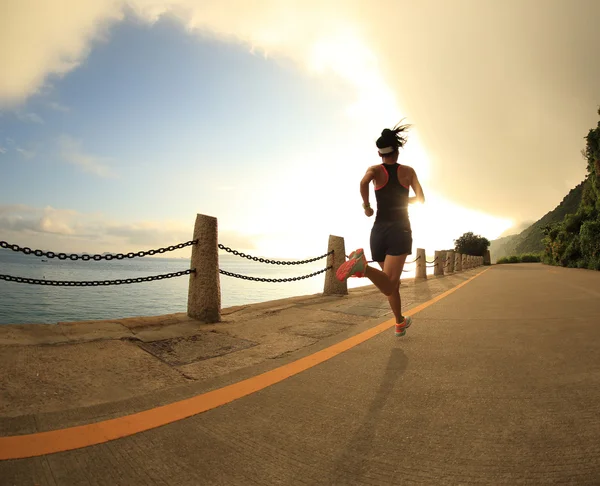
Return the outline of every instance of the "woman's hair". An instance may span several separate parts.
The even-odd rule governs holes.
[[[392,129],[384,129],[376,142],[377,149],[384,149],[390,147],[394,149],[393,151],[386,153],[381,155],[387,155],[396,152],[398,149],[403,147],[407,143],[406,133],[410,126],[411,125],[400,125],[401,122]]]

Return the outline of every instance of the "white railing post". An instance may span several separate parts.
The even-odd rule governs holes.
[[[330,235],[328,242],[328,253],[333,251],[333,253],[327,256],[326,267],[332,267],[326,270],[323,295],[348,295],[347,285],[347,281],[340,282],[336,277],[336,270],[346,261],[345,250],[345,242],[343,237]]]
[[[446,262],[445,274],[450,274],[454,273],[455,261],[455,254],[453,250],[447,251]]]
[[[187,315],[202,322],[209,323],[220,322],[221,301],[219,273],[218,250],[218,227],[217,218],[205,215],[197,214],[193,235],[193,240],[198,241],[192,246],[191,261],[191,268],[196,270],[190,274],[188,293]]]
[[[425,249],[417,248],[417,252],[416,269],[415,278],[420,279],[427,279],[426,266],[426,256]]]
[[[444,275],[443,264],[443,258],[442,253],[444,252],[439,251],[435,251],[434,256],[435,254],[434,263],[434,276],[442,276]]]

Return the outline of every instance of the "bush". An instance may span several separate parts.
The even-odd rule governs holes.
[[[586,221],[581,227],[580,233],[581,249],[585,254],[592,257],[596,257],[600,256],[600,221],[590,220],[592,221]]]
[[[526,263],[541,262],[541,256],[538,254],[525,254],[520,256],[520,260],[522,263]]]
[[[542,260],[541,255],[535,254],[525,254],[519,256],[515,255],[508,257],[503,257],[497,260],[495,264],[519,263],[541,262]]]

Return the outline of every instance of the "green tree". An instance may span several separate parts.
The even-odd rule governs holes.
[[[560,222],[544,227],[545,241],[544,261],[549,264],[600,270],[600,120],[595,127],[589,130],[586,138],[586,147],[582,154],[586,157],[588,173],[579,207],[575,214],[568,215]]]
[[[462,254],[477,256],[484,256],[487,250],[490,245],[490,241],[486,238],[479,235],[476,235],[472,232],[467,232],[454,241],[455,245],[455,251]]]

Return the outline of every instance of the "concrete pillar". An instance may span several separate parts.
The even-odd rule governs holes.
[[[345,245],[344,238],[342,237],[330,235],[328,242],[328,253],[333,250],[333,254],[328,255],[326,266],[332,268],[326,271],[325,278],[323,295],[348,295],[347,285],[347,281],[340,282],[336,277],[336,270],[346,261],[345,252]]]
[[[197,214],[192,240],[197,240],[196,244],[192,245],[191,268],[196,270],[191,273],[189,283],[187,316],[208,323],[220,322],[221,298],[220,289],[218,253],[218,229],[217,218],[205,215]]]
[[[417,248],[416,272],[415,278],[420,279],[418,278],[427,279],[426,266],[426,256],[425,249]]]
[[[435,263],[434,264],[434,276],[442,276],[444,275],[443,262],[443,252],[439,251],[435,251],[434,255],[435,255],[434,259]]]
[[[462,256],[462,270],[468,270],[468,255],[464,254]]]
[[[462,263],[462,254],[458,253],[457,253],[455,255],[455,272],[459,272],[463,270]]]
[[[446,274],[450,274],[454,273],[455,261],[455,256],[454,251],[448,251],[446,257],[446,261],[445,272]]]

